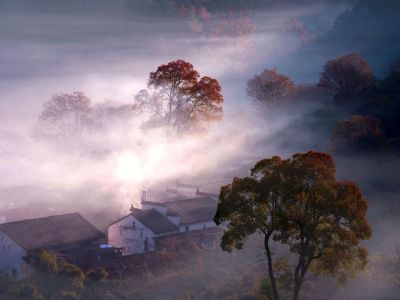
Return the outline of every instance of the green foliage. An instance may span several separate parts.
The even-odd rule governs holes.
[[[283,257],[278,257],[274,262],[273,266],[275,273],[276,281],[278,289],[282,295],[286,298],[289,298],[289,295],[293,288],[292,286],[293,278],[293,273],[290,266],[288,259]],[[268,299],[273,299],[272,287],[271,284],[270,279],[265,278],[260,282],[259,287],[260,294]]]
[[[297,299],[306,273],[312,264],[312,271],[316,274],[335,275],[346,269],[357,270],[363,268],[367,261],[367,251],[359,243],[371,236],[371,229],[366,219],[367,204],[356,184],[349,182],[337,182],[335,176],[335,163],[328,154],[309,151],[303,154],[297,153],[287,160],[276,156],[258,162],[251,171],[251,177],[233,179],[232,183],[221,188],[218,208],[214,219],[218,223],[228,223],[220,244],[224,250],[231,251],[233,247],[240,249],[247,238],[258,231],[265,235],[265,248],[269,263],[268,270],[274,299],[278,299],[277,290],[277,278],[280,272],[283,278],[288,277],[287,264],[282,261],[272,264],[269,246],[269,238],[288,246],[290,252],[297,257],[293,272],[293,299]],[[285,285],[291,285],[289,280]]]
[[[85,277],[83,272],[80,268],[73,264],[68,263],[64,261],[62,261],[59,265],[59,271],[58,273],[59,277],[67,279],[67,281],[71,283],[72,286],[77,287],[82,287],[85,279]]]
[[[35,269],[44,272],[44,273],[53,274],[57,273],[58,269],[57,260],[57,256],[53,252],[42,249],[39,249],[32,254],[30,258],[32,264]]]
[[[51,300],[77,300],[81,299],[79,295],[76,291],[70,290],[65,290],[61,291],[52,297],[51,296]]]
[[[86,274],[87,281],[88,280],[92,282],[102,282],[106,281],[109,275],[107,271],[103,268],[96,268],[89,270]]]
[[[10,292],[10,293],[18,298],[25,299],[40,300],[44,300],[43,296],[35,285],[31,283],[21,282],[11,287]]]

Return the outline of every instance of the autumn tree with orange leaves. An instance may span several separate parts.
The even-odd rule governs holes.
[[[263,234],[268,267],[268,273],[271,289],[270,299],[278,300],[282,292],[278,286],[274,264],[277,259],[271,251],[272,242],[279,242],[287,246],[293,258],[290,270],[292,275],[292,299],[299,299],[300,291],[306,275],[310,271],[317,275],[342,275],[349,270],[356,271],[362,269],[367,261],[367,250],[359,243],[371,237],[371,229],[366,219],[367,205],[356,183],[336,180],[336,170],[333,158],[327,154],[311,151],[307,153],[297,153],[287,160],[277,156],[259,161],[251,171],[251,177],[234,178],[232,183],[221,188],[217,212],[214,219],[217,224],[223,223],[227,226],[221,241],[222,250],[231,251],[235,248],[240,249],[247,238],[254,233]]]
[[[223,101],[220,84],[216,79],[206,76],[200,78],[199,72],[194,69],[192,64],[183,60],[176,60],[158,67],[156,71],[150,73],[148,84],[149,90],[143,90],[137,94],[135,98],[137,107],[143,108],[150,112],[151,116],[150,121],[146,124],[152,127],[163,126],[167,126],[179,132],[186,131],[213,121],[221,120],[223,111],[222,105]]]
[[[295,88],[295,84],[288,76],[278,73],[276,69],[266,69],[260,74],[255,76],[247,82],[247,94],[257,102],[263,104],[271,105],[275,105],[283,102],[293,95]]]
[[[382,129],[380,121],[370,116],[355,115],[350,118],[339,122],[333,130],[330,139],[330,145],[333,151],[337,153],[346,154],[375,151],[385,149],[386,141],[385,135]]]

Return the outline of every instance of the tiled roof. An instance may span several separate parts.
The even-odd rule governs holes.
[[[168,209],[168,212],[179,216],[181,223],[186,224],[191,224],[195,223],[208,221],[212,221],[217,209],[217,201],[209,197],[201,197],[199,198],[194,198],[175,201],[166,202],[165,204]]]
[[[56,248],[66,245],[77,244],[100,238],[104,238],[106,236],[98,230],[78,213],[71,213],[69,214],[65,214],[46,217],[42,218],[30,219],[0,224],[0,229],[21,246],[27,250],[34,250],[40,248]]]
[[[174,232],[178,231],[177,227],[173,223],[168,220],[168,218],[156,210],[157,209],[151,208],[153,209],[143,210],[137,209],[133,210],[131,214],[138,220],[147,227],[155,234],[162,234]]]

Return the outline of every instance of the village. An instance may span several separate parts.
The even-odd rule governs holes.
[[[31,258],[34,253],[39,250],[50,251],[68,262],[74,264],[83,269],[89,269],[101,267],[109,271],[115,271],[128,265],[135,267],[142,265],[156,265],[159,260],[159,253],[167,249],[172,251],[193,244],[204,249],[211,249],[217,246],[223,231],[213,220],[218,202],[218,194],[201,191],[201,186],[182,183],[177,181],[174,187],[167,187],[164,192],[164,196],[156,201],[150,198],[147,191],[142,191],[140,202],[141,207],[136,207],[132,204],[129,212],[102,229],[98,229],[88,221],[78,212],[50,215],[44,217],[9,221],[5,216],[1,216],[0,233],[0,272],[14,280],[20,280],[31,276],[35,270]]]

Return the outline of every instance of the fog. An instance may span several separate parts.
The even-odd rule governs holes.
[[[66,186],[78,188],[94,182],[103,187],[110,185],[112,190],[128,190],[121,198],[133,198],[137,191],[154,182],[216,172],[234,168],[236,163],[240,166],[245,152],[251,159],[275,152],[275,143],[269,143],[262,153],[253,152],[252,147],[259,140],[272,135],[287,125],[294,116],[287,115],[269,120],[253,117],[255,109],[245,94],[245,82],[262,65],[266,67],[278,67],[288,54],[301,46],[307,33],[298,18],[324,20],[328,23],[350,4],[345,2],[333,6],[328,3],[314,4],[310,2],[282,5],[235,4],[210,7],[210,17],[202,19],[201,15],[185,14],[179,10],[187,4],[178,2],[166,5],[156,2],[131,3],[119,0],[113,6],[105,1],[89,2],[85,5],[58,3],[18,1],[11,3],[2,1],[0,34],[2,38],[0,78],[1,92],[0,98],[2,163],[1,173],[5,174],[2,186],[36,185],[63,190]],[[129,104],[139,90],[145,88],[149,73],[159,65],[178,58],[190,61],[201,74],[215,77],[221,82],[224,99],[224,120],[210,129],[208,133],[181,139],[166,140],[161,132],[143,133],[139,128],[141,120],[133,120],[126,129],[114,128],[111,135],[120,137],[112,146],[112,152],[101,160],[83,159],[61,149],[52,149],[32,138],[32,132],[44,102],[56,93],[81,91],[95,103],[111,100]],[[100,146],[98,141],[89,146],[96,150]],[[327,30],[330,24],[325,24],[320,30]]]
[[[400,53],[396,16],[391,9],[382,9],[366,23],[371,28],[366,39],[343,42],[340,35],[348,29],[354,37],[364,32],[362,27],[353,27],[353,22],[367,19],[375,7],[371,1],[292,1],[232,1],[228,4],[204,2],[205,13],[198,10],[188,11],[186,1],[105,1],[22,1],[0,1],[0,177],[0,210],[6,211],[11,220],[48,215],[52,213],[79,211],[103,231],[108,223],[127,212],[131,204],[138,206],[141,190],[163,189],[176,181],[199,184],[207,191],[218,192],[220,186],[231,181],[234,176],[245,176],[257,160],[275,155],[287,157],[294,153],[311,150],[329,151],[329,132],[336,122],[346,116],[335,115],[327,127],[320,126],[322,110],[329,106],[334,97],[328,95],[315,99],[299,99],[295,105],[272,110],[260,109],[246,94],[246,81],[265,68],[276,68],[291,77],[298,84],[316,82],[325,60],[352,51],[358,51],[365,55],[379,77],[391,59]],[[104,132],[89,135],[70,148],[59,142],[49,143],[35,137],[35,128],[43,103],[56,94],[80,91],[90,98],[93,106],[110,101],[119,105],[133,105],[135,93],[146,87],[149,74],[159,65],[176,59],[188,60],[203,75],[211,76],[221,83],[224,100],[224,116],[222,121],[213,124],[205,131],[182,135],[171,133],[168,128],[145,130],[141,127],[147,115],[134,114],[123,123],[110,119]],[[385,253],[395,256],[399,235],[397,222],[399,182],[399,157],[337,157],[338,178],[357,181],[369,202],[369,217],[374,231],[373,238],[366,243],[372,253]],[[334,294],[332,299],[379,297],[384,294],[384,286],[372,296],[367,293],[377,285],[369,285],[366,273]],[[26,212],[25,207],[37,206],[43,208]],[[391,45],[382,44],[382,40],[392,40]],[[386,6],[397,5],[394,0]]]

